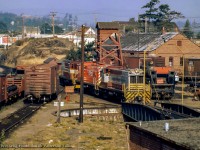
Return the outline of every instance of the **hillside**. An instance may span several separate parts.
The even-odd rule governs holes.
[[[38,64],[42,63],[44,60],[50,57],[55,57],[58,59],[60,59],[65,58],[67,51],[74,47],[73,43],[69,41],[67,39],[51,38],[41,39],[43,38],[39,39],[26,39],[21,46],[17,46],[16,44],[10,47],[9,48],[8,50],[4,50],[3,55],[5,56],[5,60],[4,65],[11,66],[9,67],[13,67],[16,65],[21,65]]]

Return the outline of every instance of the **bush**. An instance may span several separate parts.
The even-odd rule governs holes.
[[[16,42],[16,46],[20,46],[23,45],[24,41],[22,40],[17,40]]]

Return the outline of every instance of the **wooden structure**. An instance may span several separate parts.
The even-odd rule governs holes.
[[[1,92],[0,97],[0,103],[5,102],[6,98],[5,96],[6,90],[6,75],[4,75],[0,74],[0,94]]]
[[[96,26],[97,30],[97,52],[99,57],[98,58],[100,63],[112,64],[117,65],[123,66],[122,50],[121,47],[120,39],[119,24],[115,22],[98,22]]]
[[[25,95],[33,95],[33,97],[40,99],[41,97],[45,97],[51,99],[52,99],[52,96],[56,96],[58,94],[59,90],[58,71],[58,66],[55,60],[51,59],[53,60],[44,61],[44,64],[34,66],[26,67],[25,70]]]
[[[199,133],[200,125],[199,127],[200,120],[197,118],[192,118],[188,119],[177,119],[158,121],[148,121],[132,123],[127,123],[127,127],[129,135],[129,149],[132,150],[181,150],[185,150],[200,149],[199,139],[200,135]],[[168,123],[168,127],[167,129],[166,123]]]
[[[9,86],[16,85],[19,91],[17,92],[19,92],[19,96],[23,96],[24,92],[24,87],[25,83],[24,85],[24,79],[23,75],[13,75],[15,76],[11,75],[7,75],[6,81],[6,85]]]

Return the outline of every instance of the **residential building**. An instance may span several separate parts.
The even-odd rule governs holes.
[[[65,37],[69,39],[71,42],[72,40],[74,44],[78,46],[80,46],[81,38],[81,33],[82,35],[81,27],[80,29],[76,31],[72,31],[66,34]],[[96,32],[90,27],[85,27],[85,37],[84,37],[86,45],[87,44],[93,42],[95,42],[96,34]]]

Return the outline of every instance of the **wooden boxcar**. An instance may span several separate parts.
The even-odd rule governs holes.
[[[6,75],[4,74],[0,74],[0,101],[1,105],[3,103],[5,103],[6,99],[5,95],[6,91]]]
[[[57,61],[51,61],[43,64],[31,66],[25,68],[25,96],[28,96],[28,100],[33,101],[49,101],[56,98],[59,91],[58,69],[58,66],[56,62]]]
[[[19,91],[18,96],[20,97],[24,97],[24,84],[25,86],[24,78],[24,74],[17,74],[15,75],[7,75],[6,80],[6,84],[8,87],[14,85],[16,85],[18,89],[18,93]]]

